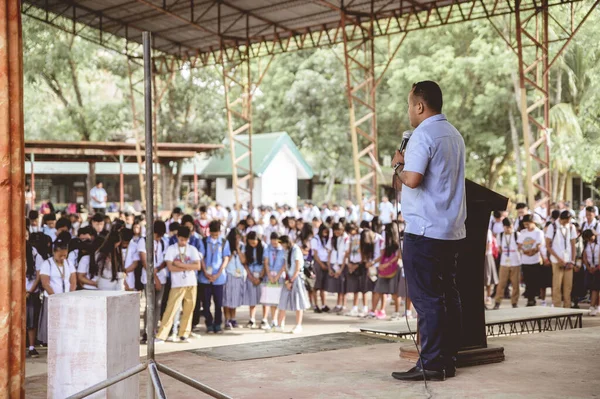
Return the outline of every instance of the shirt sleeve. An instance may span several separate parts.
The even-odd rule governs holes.
[[[137,245],[137,252],[140,253],[146,253],[147,251],[146,246],[146,242],[144,238],[140,238]],[[139,254],[138,257],[139,259]]]
[[[230,248],[229,243],[230,242],[226,241],[223,250],[223,257],[229,257],[231,256],[231,252]]]
[[[295,246],[294,255],[294,261],[302,261],[303,259],[303,255],[301,250],[299,247]]]
[[[431,155],[431,148],[429,144],[425,142],[422,131],[416,134],[413,134],[407,148],[405,158],[405,165],[404,170],[410,172],[416,172],[422,175],[424,175],[429,163]]]
[[[41,264],[40,273],[42,275],[50,275],[50,264],[48,261],[44,261],[42,265]]]
[[[174,247],[175,246],[169,246],[166,251],[164,258],[165,261],[174,261],[174,260],[176,256],[176,251]]]
[[[78,273],[87,274],[89,271],[90,256],[88,255],[86,255],[81,258],[78,265],[78,269],[77,271]]]
[[[549,225],[546,232],[545,238],[552,239],[554,234],[554,225]]]

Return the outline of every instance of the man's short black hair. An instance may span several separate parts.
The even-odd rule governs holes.
[[[518,210],[527,208],[527,205],[526,204],[521,202],[522,203],[517,203],[516,208]]]
[[[169,232],[177,231],[181,225],[177,222],[173,222],[169,224]]]
[[[209,225],[209,232],[212,233],[220,232],[221,228],[221,224],[220,221],[218,221],[214,220],[216,221],[211,221]]]
[[[190,230],[188,227],[184,226],[180,226],[177,231],[177,237],[188,238],[190,237]]]
[[[105,222],[104,215],[100,213],[95,213],[92,218],[92,222]]]
[[[413,84],[412,88],[413,96],[418,97],[432,110],[441,114],[443,105],[443,98],[441,89],[437,83],[432,81],[422,81]]]
[[[183,214],[183,212],[181,208],[179,207],[175,207],[172,212],[172,214]]]
[[[493,213],[493,217],[496,218],[500,218],[502,215],[501,211],[494,211]]]
[[[181,224],[183,225],[187,223],[189,223],[194,224],[194,220],[192,216],[192,215],[187,214],[183,216],[181,220]]]
[[[553,210],[551,214],[551,218],[555,220],[559,219],[560,215],[560,211],[558,210]]]
[[[504,227],[508,227],[512,226],[512,222],[510,218],[504,218],[502,222]]]
[[[71,229],[72,225],[69,219],[64,217],[61,217],[57,222],[55,226],[56,229],[58,229],[66,227],[67,229]]]
[[[155,221],[153,227],[154,233],[160,236],[164,236],[166,233],[166,226],[165,222],[161,221]]]
[[[99,180],[96,181],[96,186],[99,184],[103,184],[103,181]]]
[[[585,208],[587,212],[595,213],[596,211],[595,212],[595,207],[593,206],[589,206]]]
[[[39,218],[39,212],[36,210],[30,210],[29,213],[28,217],[30,220],[34,220]]]
[[[527,214],[523,216],[522,222],[525,223],[533,222],[533,216],[529,214]]]

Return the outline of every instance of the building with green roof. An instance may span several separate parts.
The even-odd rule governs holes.
[[[298,199],[298,180],[309,180],[313,178],[314,172],[301,154],[298,148],[286,132],[275,132],[277,133],[252,134],[252,168],[254,175],[253,203],[264,205],[286,204],[296,207]],[[229,151],[225,151],[220,155],[215,155],[210,158],[200,173],[203,178],[216,180],[216,200],[224,206],[233,206],[235,199],[232,184],[232,166],[231,155]],[[236,157],[240,157],[246,149],[241,145],[236,143]],[[241,192],[240,202],[245,203],[249,202],[249,194]],[[248,169],[250,160],[246,158],[241,163],[241,167]],[[236,138],[242,142],[247,142],[248,135],[241,135]],[[229,140],[224,140],[225,148],[229,148]]]

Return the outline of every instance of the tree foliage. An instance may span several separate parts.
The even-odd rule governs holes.
[[[380,83],[377,93],[379,148],[380,162],[397,147],[403,131],[410,128],[407,115],[407,96],[413,83],[420,80],[437,80],[444,91],[444,113],[463,135],[467,148],[467,177],[512,197],[518,192],[517,160],[522,160],[521,125],[516,83],[517,58],[486,20],[409,33]],[[104,141],[132,137],[133,121],[126,61],[124,57],[30,19],[24,16],[25,105],[27,139],[94,140]],[[261,86],[254,96],[253,133],[288,131],[322,181],[328,183],[327,196],[334,196],[333,183],[353,178],[351,145],[342,47],[333,47],[279,55],[274,60]],[[559,60],[551,75],[551,117],[552,163],[563,194],[567,176],[578,173],[586,181],[593,181],[600,168],[600,126],[599,93],[600,71],[596,29],[600,16],[594,13]],[[172,76],[158,76],[158,86],[166,87],[157,106],[158,139],[167,142],[220,142],[226,134],[222,76],[217,69],[211,68],[178,71]],[[178,164],[163,165],[171,182],[168,190],[176,201],[179,194]],[[383,60],[400,38],[394,37],[376,39],[377,61]],[[138,120],[142,114],[141,88],[136,94]],[[141,68],[134,70],[137,82],[141,79]]]

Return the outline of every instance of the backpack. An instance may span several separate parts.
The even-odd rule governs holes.
[[[492,235],[492,254],[494,258],[494,259],[498,259],[500,253],[497,241],[495,236]]]

